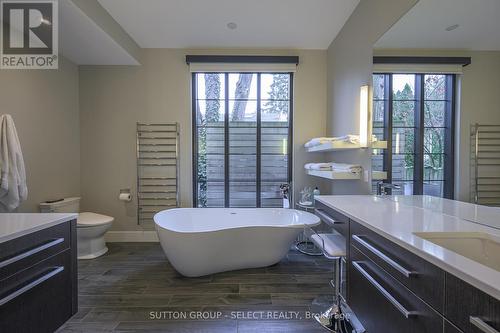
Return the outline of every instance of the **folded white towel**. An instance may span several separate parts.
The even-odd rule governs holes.
[[[350,164],[342,163],[333,163],[332,161],[331,166],[331,167],[333,171],[348,172],[355,173],[359,173],[363,170],[362,169],[361,165]]]
[[[17,133],[12,117],[9,115],[2,115],[0,118],[0,190],[0,211],[12,211],[19,206],[22,201],[26,200],[27,196],[26,175],[23,157]]]
[[[337,141],[342,141],[351,143],[356,144],[354,143],[359,143],[359,135],[344,135],[346,136],[342,136],[334,138],[336,142]]]
[[[305,169],[310,170],[317,170],[326,171],[331,170],[331,163],[307,163],[304,167]]]
[[[335,142],[342,141],[351,143],[356,144],[354,143],[359,143],[359,136],[357,135],[344,135],[346,136],[334,137],[322,137],[314,138],[307,142],[303,145],[307,148],[313,147],[319,145],[330,142]]]
[[[319,145],[332,141],[331,138],[321,137],[317,138],[314,138],[307,142],[306,142],[304,146],[307,148]]]
[[[360,165],[341,163],[330,162],[328,163],[308,163],[303,167],[308,170],[331,171],[346,172],[355,173],[359,173],[362,171],[362,167]]]

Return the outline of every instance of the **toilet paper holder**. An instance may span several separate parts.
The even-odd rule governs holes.
[[[131,200],[131,189],[129,188],[119,189],[119,197],[118,197],[120,201],[130,202]]]

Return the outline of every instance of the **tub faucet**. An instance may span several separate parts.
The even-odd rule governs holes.
[[[399,185],[390,183],[386,183],[382,181],[378,183],[377,184],[377,195],[387,195],[387,189],[399,189],[402,187]]]
[[[288,183],[284,183],[280,185],[280,192],[283,199],[283,208],[290,208],[289,196],[289,192],[290,186]]]

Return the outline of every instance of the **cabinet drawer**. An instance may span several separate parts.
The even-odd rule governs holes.
[[[350,225],[351,235],[350,242],[355,247],[422,299],[431,305],[433,308],[442,313],[444,305],[444,271],[423,259],[390,241],[356,222],[351,221]]]
[[[445,317],[465,332],[470,333],[484,333],[495,332],[483,327],[483,329],[479,328],[483,323],[500,333],[500,301],[490,296],[451,274],[446,274],[446,288]]]
[[[72,305],[71,256],[70,251],[66,250],[6,279],[2,283],[4,291],[0,293],[0,332],[14,332],[18,333],[29,332],[53,332],[72,316]]]
[[[443,331],[443,319],[439,314],[371,260],[353,246],[351,250],[351,261],[349,266],[350,280],[349,284],[350,306],[367,331],[373,333],[399,333],[403,332],[414,333],[434,333]]]
[[[70,239],[71,223],[66,222],[16,239],[0,244],[0,281],[16,273],[21,270],[31,266],[45,259],[70,247]]]
[[[322,221],[326,223],[338,232],[343,235],[347,239],[349,235],[349,219],[345,216],[339,213],[325,205],[320,202],[315,203],[316,208],[315,213]]]

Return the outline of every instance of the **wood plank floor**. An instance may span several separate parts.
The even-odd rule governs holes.
[[[310,257],[293,250],[277,265],[265,268],[226,272],[198,278],[186,278],[179,275],[167,261],[158,243],[109,243],[109,253],[97,259],[79,262],[79,312],[57,332],[177,332],[215,332],[219,333],[248,332],[268,333],[273,332],[326,332],[313,320],[307,318],[312,300],[319,295],[329,295],[332,291],[329,282],[332,273],[332,263],[322,257]]]

